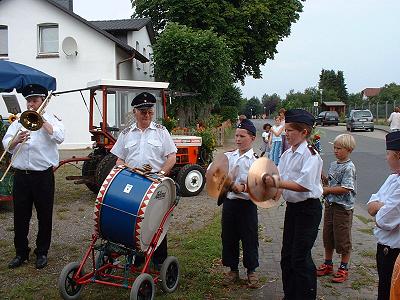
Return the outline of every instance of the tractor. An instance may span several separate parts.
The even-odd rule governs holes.
[[[117,157],[110,152],[117,139],[120,132],[134,121],[130,103],[134,96],[145,91],[152,93],[157,99],[155,109],[154,122],[167,117],[166,108],[169,92],[168,83],[160,82],[117,80],[99,80],[88,83],[87,88],[53,93],[57,95],[73,92],[79,92],[89,89],[90,97],[88,109],[89,113],[89,130],[93,143],[92,152],[86,157],[74,157],[60,161],[59,167],[65,164],[73,162],[83,162],[81,176],[67,176],[66,180],[74,180],[74,184],[84,184],[94,193],[98,192],[104,180],[115,165]],[[180,185],[180,196],[195,196],[201,192],[205,183],[205,172],[209,159],[206,159],[202,147],[202,138],[198,136],[191,136],[181,135],[172,137],[178,149],[177,154],[177,161],[170,176]]]

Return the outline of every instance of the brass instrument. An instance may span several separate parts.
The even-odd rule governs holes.
[[[22,132],[22,127],[30,131],[36,131],[40,129],[43,125],[44,121],[42,116],[45,110],[44,110],[48,104],[52,96],[52,91],[50,91],[48,95],[36,111],[32,110],[27,110],[22,113],[19,120],[22,126],[16,133],[10,141],[7,146],[0,158],[0,162],[3,160],[6,154],[9,150],[11,145],[20,132]],[[19,147],[16,153],[13,154],[11,161],[0,180],[2,182],[11,167],[13,162],[18,154],[23,145],[25,144],[26,140],[24,140]]]

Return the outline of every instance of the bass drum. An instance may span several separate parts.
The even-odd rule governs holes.
[[[102,184],[95,203],[94,215],[95,221],[95,230],[102,238],[143,252],[147,251],[152,239],[160,225],[163,218],[167,212],[173,205],[176,198],[176,189],[174,181],[167,177],[162,177],[152,174],[150,178],[139,174],[127,168],[113,168]],[[167,233],[172,215],[171,213],[164,224],[163,231],[158,241],[157,248]]]

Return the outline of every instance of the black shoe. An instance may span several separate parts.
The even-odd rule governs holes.
[[[8,264],[8,268],[13,269],[19,267],[26,261],[28,261],[28,257],[23,257],[18,255]]]
[[[48,259],[47,261],[47,256],[45,255],[38,255],[36,261],[35,265],[37,269],[41,269],[43,268],[47,265]]]

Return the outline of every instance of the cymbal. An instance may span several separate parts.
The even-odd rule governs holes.
[[[273,198],[276,194],[278,189],[275,187],[267,187],[263,181],[262,177],[266,174],[273,175],[280,175],[277,168],[273,161],[264,157],[261,157],[255,161],[252,165],[249,170],[247,181],[248,191],[250,198],[256,205],[262,208],[269,208],[278,205],[278,200],[274,200]]]
[[[228,159],[224,153],[217,155],[208,169],[206,173],[206,190],[209,196],[216,199],[220,199],[227,194],[230,188],[232,181],[228,174],[229,170],[229,166]]]

